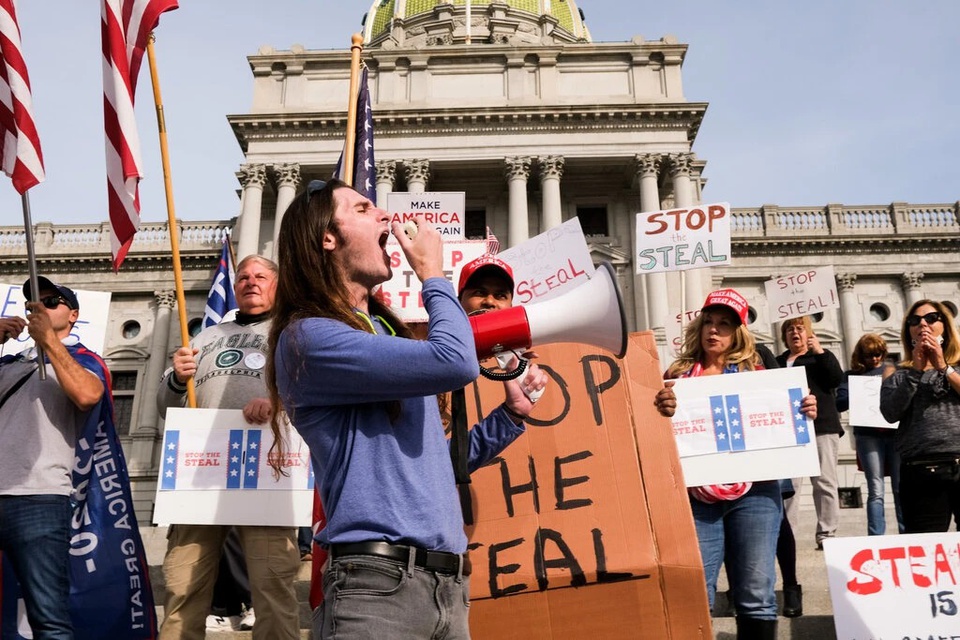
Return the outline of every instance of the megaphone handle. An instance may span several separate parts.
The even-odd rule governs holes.
[[[515,379],[521,376],[526,369],[527,363],[526,359],[520,358],[518,366],[514,370],[507,372],[496,372],[481,365],[480,366],[481,375],[491,380],[498,381],[507,381]]]

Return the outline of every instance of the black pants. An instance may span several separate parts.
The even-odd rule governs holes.
[[[935,462],[902,461],[901,465],[900,486],[900,499],[906,533],[947,532],[952,519],[957,519],[960,514],[960,464],[956,460]]]
[[[241,614],[244,606],[249,607],[252,601],[244,553],[236,529],[231,527],[226,538],[222,551],[217,578],[214,588],[211,611],[217,615],[231,616]]]

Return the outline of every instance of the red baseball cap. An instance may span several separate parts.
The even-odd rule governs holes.
[[[734,289],[722,289],[710,293],[707,297],[701,311],[713,306],[724,306],[730,309],[737,315],[740,320],[741,324],[746,324],[748,315],[749,307],[746,299]]]
[[[491,271],[491,275],[495,275],[506,278],[509,282],[512,291],[514,284],[513,273],[511,268],[508,264],[492,255],[484,255],[470,262],[463,266],[460,273],[458,291],[458,296],[462,295],[470,280],[481,271]]]

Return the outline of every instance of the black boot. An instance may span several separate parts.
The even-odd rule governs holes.
[[[777,619],[770,620],[751,618],[740,616],[736,617],[737,631],[737,640],[777,640]]]
[[[782,613],[784,617],[791,618],[798,617],[803,615],[802,595],[802,586],[798,584],[796,585],[784,585],[783,590],[783,609]]]

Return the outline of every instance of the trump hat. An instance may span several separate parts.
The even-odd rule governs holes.
[[[69,308],[75,310],[79,309],[78,299],[74,291],[67,287],[56,284],[44,276],[38,276],[38,286],[41,291],[46,290],[52,290],[57,292],[64,300]],[[22,287],[22,292],[25,299],[29,301],[32,300],[29,277],[24,283]]]
[[[481,273],[485,275],[487,274],[504,278],[508,281],[511,291],[514,287],[514,282],[512,269],[508,264],[492,255],[484,255],[464,265],[460,273],[458,291],[458,296],[462,294],[471,279],[475,276]]]
[[[749,306],[745,298],[734,289],[722,289],[710,293],[707,297],[702,309],[704,312],[708,307],[719,306],[723,306],[732,310],[739,319],[741,324],[746,324],[749,310]]]

